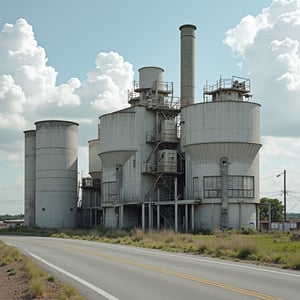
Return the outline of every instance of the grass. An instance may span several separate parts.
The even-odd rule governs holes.
[[[78,295],[76,291],[72,286],[68,285],[64,285],[62,289],[62,293],[59,296],[59,300],[65,300],[69,299],[76,300],[81,300],[82,298]]]
[[[19,252],[18,250],[13,247],[7,245],[0,240],[0,266],[8,265],[12,265],[16,261],[22,262],[26,275],[28,279],[28,285],[29,293],[32,298],[37,298],[41,299],[46,295],[51,294],[45,283],[47,282],[56,282],[55,277],[51,275],[42,269],[33,261]],[[74,288],[67,284],[57,282],[58,291],[59,299],[65,300],[69,299],[76,300],[83,300],[83,299]],[[12,276],[16,274],[16,270],[12,267],[13,268],[8,269],[8,276]],[[53,298],[47,298],[48,299],[55,299]]]
[[[22,256],[21,255],[15,248],[6,246],[3,242],[0,241],[0,267],[5,265],[9,265],[15,261],[16,261],[20,260]]]
[[[99,228],[90,229],[62,230],[48,230],[20,228],[14,233],[22,235],[22,230],[25,235],[32,234],[30,235],[48,236],[60,238],[66,238],[79,239],[135,246],[156,249],[173,252],[183,252],[239,261],[244,260],[251,261],[257,264],[267,264],[289,269],[300,270],[300,239],[294,238],[300,236],[300,232],[294,231],[291,233],[281,232],[261,233],[253,231],[238,231],[234,230],[228,231],[218,231],[208,234],[190,234],[176,233],[172,230],[165,230],[158,231],[154,230],[146,231],[136,228],[130,231]],[[10,229],[8,233],[12,234],[14,230]]]
[[[46,291],[47,291],[42,279],[34,277],[35,278],[31,278],[29,282],[29,290],[31,297],[36,298],[41,298],[45,295]]]

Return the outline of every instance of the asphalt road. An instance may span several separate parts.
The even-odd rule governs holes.
[[[195,299],[212,300],[262,299],[269,300],[285,299],[290,300],[300,300],[300,272],[263,267],[214,259],[193,255],[178,254],[140,248],[87,241],[34,237],[0,236],[5,243],[18,247],[27,255],[32,257],[60,280],[71,283],[87,299],[132,300],[137,299],[148,300],[164,300],[168,299],[177,300],[191,300]]]

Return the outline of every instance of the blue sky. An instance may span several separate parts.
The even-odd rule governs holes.
[[[165,78],[178,84],[179,72],[179,26],[186,23],[195,24],[197,28],[197,33],[196,47],[197,51],[196,62],[196,80],[198,84],[198,97],[202,97],[201,91],[206,79],[214,81],[222,74],[230,76],[241,72],[237,66],[230,49],[223,42],[225,31],[239,23],[242,17],[248,14],[256,14],[272,2],[268,0],[261,0],[257,1],[249,0],[231,0],[227,1],[219,0],[202,1],[196,0],[191,1],[171,0],[138,1],[134,0],[125,1],[119,0],[105,1],[99,0],[29,1],[11,1],[4,1],[4,8],[0,14],[0,24],[13,23],[20,17],[24,18],[32,25],[37,40],[41,46],[45,48],[48,59],[48,64],[54,67],[58,73],[57,83],[62,83],[75,76],[84,79],[88,70],[94,67],[94,60],[99,51],[116,51],[134,65],[134,69],[136,76],[138,68],[149,65],[162,66],[165,70]]]
[[[300,39],[298,20],[299,1],[271,0],[239,0],[181,1],[177,0],[131,1],[72,0],[32,1],[1,0],[0,23],[0,54],[7,55],[7,60],[0,62],[0,75],[4,86],[14,91],[16,95],[12,101],[8,92],[1,98],[5,105],[0,125],[0,156],[1,187],[4,192],[0,197],[0,214],[23,212],[23,130],[32,129],[35,121],[47,118],[62,118],[79,122],[79,169],[87,173],[87,141],[97,137],[97,116],[109,110],[116,110],[126,104],[125,94],[133,79],[138,80],[138,68],[151,65],[159,66],[165,69],[165,80],[174,82],[175,96],[179,96],[180,46],[179,26],[187,23],[196,25],[196,101],[202,101],[202,89],[205,82],[214,83],[220,76],[227,77],[234,75],[251,78],[253,101],[262,103],[262,141],[264,145],[261,155],[261,196],[282,198],[282,178],[275,176],[287,168],[288,211],[300,211],[300,165],[299,156],[300,136],[298,110],[300,91],[297,81],[300,72],[298,43]],[[15,54],[14,59],[9,55],[11,46]],[[115,54],[100,55],[111,51]],[[112,80],[108,79],[113,70]],[[116,73],[120,78],[116,83]],[[12,26],[5,27],[6,22]]]

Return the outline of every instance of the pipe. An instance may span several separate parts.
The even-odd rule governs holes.
[[[179,30],[181,31],[181,107],[193,104],[195,101],[195,70],[194,66],[195,62],[195,53],[194,49],[195,35],[196,26],[187,24],[180,26]]]

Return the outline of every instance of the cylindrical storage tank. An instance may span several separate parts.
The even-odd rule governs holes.
[[[74,122],[55,120],[44,121],[36,122],[36,216],[36,226],[44,228],[65,228],[76,227],[77,203],[78,143],[78,124]]]
[[[227,227],[239,228],[244,227],[255,228],[257,206],[259,202],[259,157],[258,152],[261,147],[260,140],[260,105],[252,102],[232,101],[216,101],[196,104],[184,107],[181,111],[181,140],[182,146],[186,153],[185,179],[186,185],[186,199],[194,199],[196,194],[201,200],[201,205],[195,209],[195,218],[200,217],[197,221],[202,228],[213,229],[219,220],[224,220],[224,215],[228,217]],[[214,213],[221,212],[221,216],[211,215],[212,207],[214,207]],[[226,160],[226,171],[223,165]]]
[[[136,152],[137,148],[137,134],[138,128],[136,128],[136,113],[133,111],[124,111],[126,110],[117,112],[103,115],[100,117],[101,127],[101,143],[100,156],[103,168],[115,168],[116,165],[122,165]]]
[[[181,106],[183,107],[194,103],[195,95],[195,66],[194,68],[195,62],[195,34],[196,26],[188,24],[187,25],[183,25],[179,28],[181,32],[181,92]]]
[[[88,141],[89,149],[89,173],[93,179],[100,179],[102,166],[101,165],[101,161],[99,155],[100,151],[100,147],[101,143],[99,139],[94,139],[96,140],[92,140]]]
[[[213,143],[218,143],[218,147],[221,147],[221,143],[245,143],[249,144],[260,145],[260,105],[252,102],[232,101],[208,102],[200,103],[187,107],[182,108],[181,113],[181,123],[182,145],[196,160],[196,156],[201,160],[210,158],[215,159],[217,148],[212,152],[208,152],[202,153],[201,150]],[[230,155],[229,149],[224,153],[225,149],[220,149],[224,156]],[[235,153],[240,156],[245,157],[244,153]]]
[[[35,226],[35,187],[36,175],[35,177],[36,171],[36,130],[30,130],[24,131],[25,137],[25,186],[24,197],[25,203],[24,212],[25,210],[24,217],[24,222],[25,226],[31,226],[29,227]]]
[[[139,88],[142,89],[150,89],[155,81],[159,82],[163,82],[164,80],[164,69],[157,67],[150,66],[148,67],[144,67],[139,69]]]

